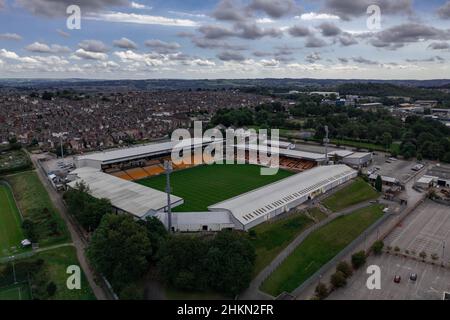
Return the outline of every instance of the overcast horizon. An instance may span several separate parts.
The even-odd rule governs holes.
[[[200,1],[154,0],[0,0],[0,78],[125,80],[148,79],[245,79],[284,78],[404,80],[448,79],[450,72],[450,0],[419,1],[407,0],[309,0],[305,1],[285,0],[210,0]],[[81,8],[81,29],[68,29],[66,8],[73,3]],[[367,13],[367,8],[373,4],[379,5],[381,15],[380,28],[376,25],[376,12]]]

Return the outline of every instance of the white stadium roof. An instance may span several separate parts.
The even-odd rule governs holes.
[[[326,160],[326,156],[324,154],[293,150],[280,148],[276,148],[276,146],[273,147],[278,150],[277,154],[284,156],[288,156],[293,158],[304,159],[314,161],[322,161]],[[251,144],[249,145],[236,145],[236,148],[240,149],[251,150],[257,151],[260,146]],[[267,147],[267,152],[271,152],[272,147]]]
[[[77,175],[78,179],[69,183],[69,187],[76,188],[77,182],[84,181],[90,190],[90,194],[96,198],[105,198],[109,199],[114,207],[127,212],[139,218],[143,218],[152,210],[161,210],[167,206],[167,194],[158,190],[153,189],[125,180],[116,177],[102,172],[91,169],[82,168],[70,173]],[[183,200],[177,196],[171,195],[171,201],[172,205],[181,204]]]
[[[194,147],[198,147],[211,142],[209,139],[195,139],[190,139],[179,141],[171,141],[159,143],[149,144],[132,147],[109,150],[110,151],[98,152],[79,156],[75,159],[78,161],[83,160],[89,160],[98,161],[104,163],[121,161],[125,161],[130,159],[168,152],[171,152],[177,145],[180,149],[189,146]]]
[[[331,184],[345,177],[351,176],[355,174],[354,170],[345,165],[336,165],[332,166],[321,166],[292,176],[282,180],[231,199],[212,205],[208,209],[216,211],[228,210],[241,224],[246,225],[263,216],[280,208],[284,207],[289,203],[306,196]]]

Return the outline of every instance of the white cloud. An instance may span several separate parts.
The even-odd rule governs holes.
[[[36,42],[35,42],[25,47],[26,50],[31,52],[46,53],[67,53],[71,51],[68,47],[55,44],[54,44],[50,46],[44,43]]]
[[[3,40],[13,40],[18,41],[22,40],[22,38],[19,34],[13,33],[2,33],[4,34],[0,34],[0,39]]]
[[[168,11],[168,13],[181,16],[196,18],[207,18],[208,16],[204,14],[197,13],[193,13],[177,11]]]
[[[152,8],[152,7],[142,4],[138,3],[133,1],[134,2],[131,2],[130,6],[135,9],[144,9],[151,10]]]
[[[94,60],[107,60],[108,56],[107,54],[99,52],[95,52],[87,51],[81,48],[74,53],[74,55],[75,57],[83,59]]]
[[[259,18],[261,19],[257,19],[256,22],[256,23],[263,24],[270,24],[275,22],[275,21],[269,18]]]
[[[260,61],[261,65],[265,67],[275,67],[279,66],[279,61],[274,59],[271,59],[269,60],[264,59]]]
[[[299,16],[296,16],[295,19],[306,20],[304,21],[321,20],[339,20],[340,18],[339,16],[330,14],[322,13],[308,12],[310,13],[305,13]]]
[[[145,64],[145,65],[154,67],[163,65],[164,61],[168,59],[164,55],[154,54],[145,54],[137,53],[133,51],[129,50],[125,51],[117,51],[113,53],[123,61],[121,62],[136,62]]]
[[[196,27],[200,24],[192,20],[186,19],[179,19],[169,18],[161,16],[145,15],[140,14],[117,12],[109,12],[107,13],[93,13],[86,16],[86,19],[91,20],[105,21],[109,22],[124,23],[132,23],[139,24],[156,25],[173,26]]]

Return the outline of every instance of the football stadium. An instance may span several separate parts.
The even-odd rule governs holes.
[[[201,139],[183,140],[182,164],[173,164],[173,170],[170,174],[170,193],[166,192],[166,178],[164,163],[171,160],[171,155],[174,148],[181,148],[179,142],[165,142],[82,155],[75,158],[76,169],[69,174],[70,188],[76,188],[81,181],[88,186],[93,197],[110,199],[116,213],[133,215],[137,219],[144,219],[148,217],[157,217],[169,228],[176,232],[219,231],[223,229],[232,229],[247,230],[294,208],[356,177],[357,171],[344,164],[327,165],[327,155],[294,150],[288,143],[280,144],[276,152],[279,159],[279,169],[275,175],[261,175],[261,159],[257,156],[256,160],[252,157],[254,146],[235,145],[235,164],[213,163],[223,159],[216,155],[212,158],[204,155],[202,151],[209,146],[224,142]],[[169,220],[169,200],[172,213]]]

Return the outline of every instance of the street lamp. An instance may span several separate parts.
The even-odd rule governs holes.
[[[164,162],[164,166],[166,177],[166,191],[167,195],[168,221],[168,227],[169,233],[172,232],[172,221],[171,202],[171,194],[170,179],[170,175],[173,171],[173,169],[172,165],[170,161],[166,161]]]

